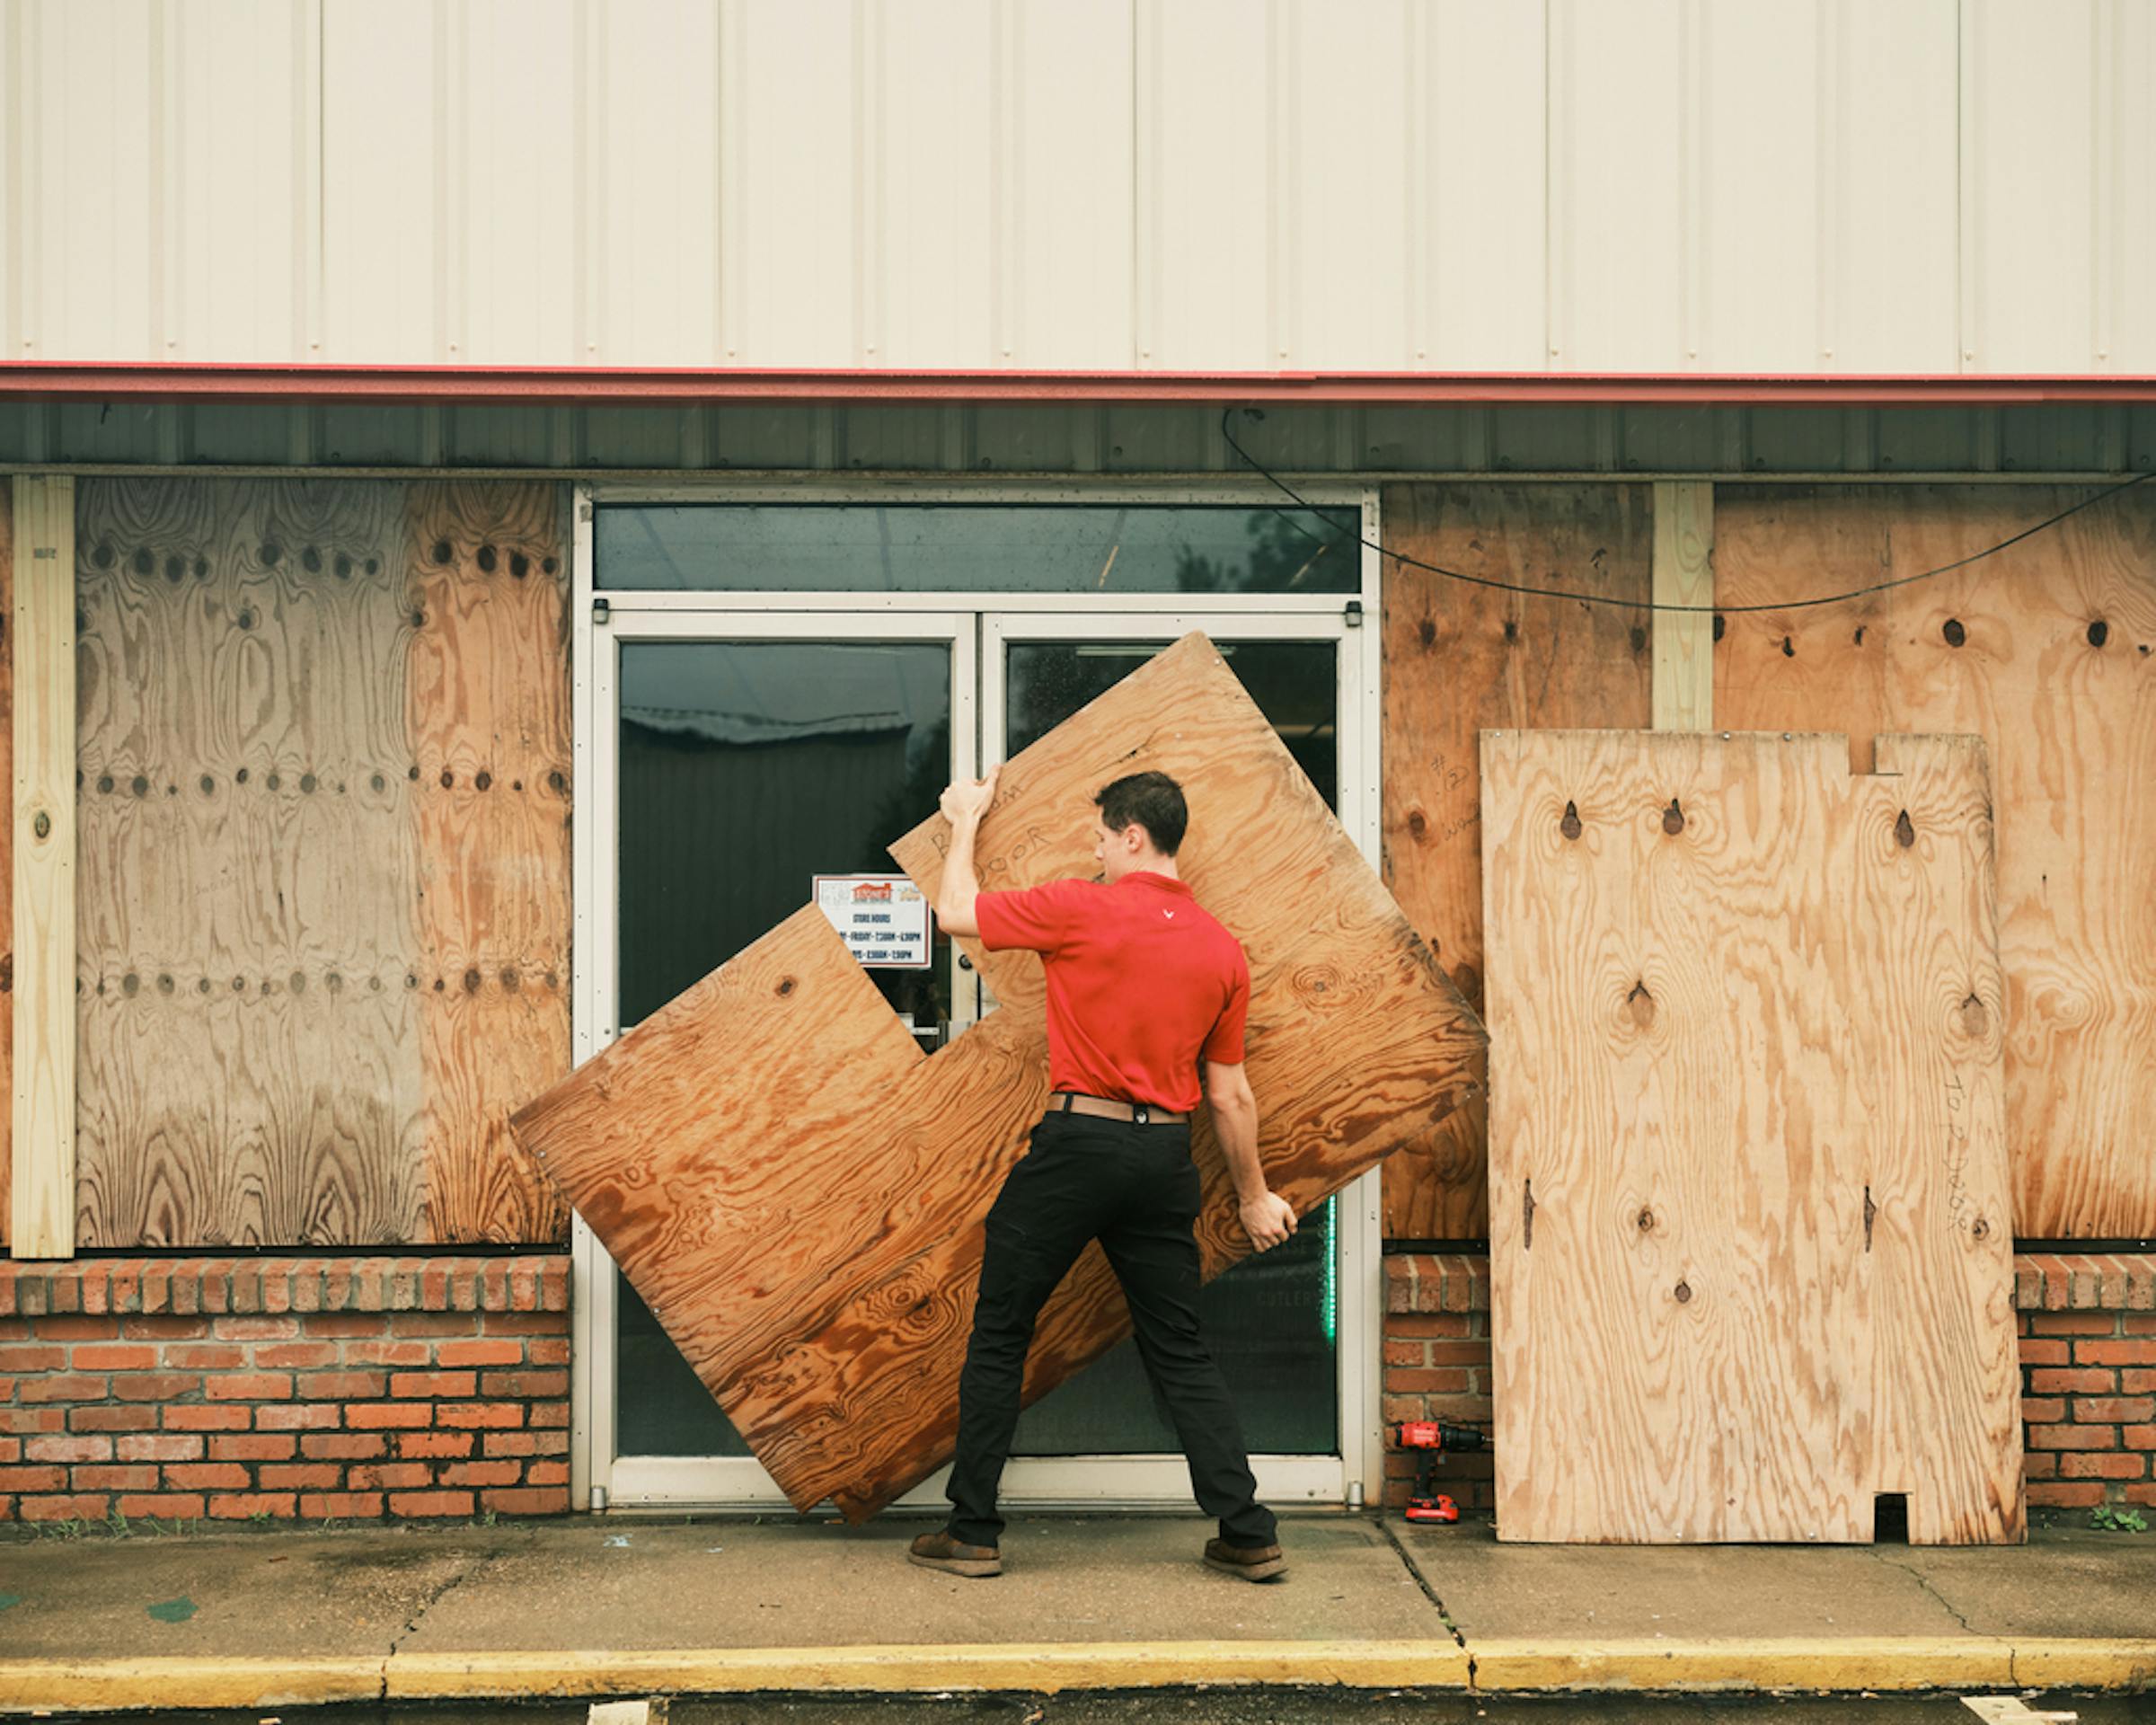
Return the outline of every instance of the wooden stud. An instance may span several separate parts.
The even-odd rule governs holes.
[[[67,1258],[75,1251],[75,482],[72,476],[18,475],[13,478],[13,732],[14,752],[13,916],[22,938],[15,955],[13,1039],[13,1179],[10,1252],[16,1258]]]
[[[1663,481],[1654,484],[1653,598],[1657,605],[1711,606],[1713,600],[1713,486],[1710,482]],[[1713,729],[1712,677],[1713,619],[1710,614],[1657,611],[1653,614],[1653,728],[1669,730],[1704,730]]]

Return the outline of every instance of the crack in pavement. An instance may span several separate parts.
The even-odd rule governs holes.
[[[415,1612],[393,1638],[384,1657],[380,1672],[381,1687],[378,1700],[388,1701],[389,1668],[397,1652],[424,1618],[441,1599],[490,1566],[506,1552],[507,1546],[498,1546],[481,1554],[450,1578],[422,1601]]]
[[[1467,1645],[1464,1635],[1405,1545],[1399,1538],[1389,1522],[1381,1514],[1377,1526],[1422,1592],[1436,1611],[1442,1623],[1458,1645],[1464,1650]]]
[[[1869,1553],[1878,1561],[1907,1575],[1917,1583],[1921,1590],[1948,1612],[1967,1634],[1980,1635],[1957,1607],[1934,1587],[1929,1578],[1906,1561],[1890,1557],[1884,1549],[1874,1545]]]

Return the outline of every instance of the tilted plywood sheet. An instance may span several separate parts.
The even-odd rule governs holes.
[[[1388,486],[1382,496],[1384,541],[1418,562],[1383,562],[1383,879],[1471,1008],[1484,1000],[1479,732],[1485,727],[1649,726],[1653,651],[1649,612],[1588,599],[1651,599],[1652,526],[1649,486],[1521,484]],[[1479,1096],[1384,1164],[1384,1233],[1394,1239],[1460,1239],[1486,1237],[1487,1108]],[[1416,563],[1435,564],[1478,579],[1577,592],[1581,598],[1533,597],[1448,578]]]
[[[1716,708],[1723,723],[1747,728],[1848,730],[1860,768],[1878,730],[1980,733],[1989,744],[1996,807],[2001,954],[2007,979],[2005,1060],[2015,1233],[2034,1240],[2156,1235],[2156,1159],[2147,1150],[2156,1110],[2156,486],[2103,500],[2045,532],[1969,567],[1840,606],[1731,614],[1716,655]],[[2021,485],[1723,487],[1718,500],[1716,567],[1719,600],[1730,606],[1795,600],[1909,576],[1970,556],[2091,495],[2089,487]]]
[[[821,916],[811,908],[787,920],[513,1118],[510,1129],[587,1219],[780,1486],[804,1509],[827,1498],[861,1520],[930,1473],[950,1455],[987,1210],[1046,1101],[1047,1051],[1038,958],[985,954],[1003,1005],[935,1055],[923,1057]],[[1193,635],[1162,654],[1009,764],[981,840],[984,879],[996,887],[1091,872],[1091,792],[1118,774],[1159,767],[1186,782],[1194,819],[1180,862],[1198,898],[1247,943],[1252,969],[1249,1066],[1261,1110],[1261,1151],[1273,1186],[1304,1211],[1458,1105],[1481,1082],[1481,1031],[1209,641]],[[1097,1248],[1082,1259],[1041,1316],[1025,1380],[1028,1402],[1063,1381],[1127,1333],[1127,1314]],[[1207,1190],[1197,1232],[1208,1276],[1248,1252],[1216,1148],[1202,1128],[1193,1135]],[[893,846],[909,874],[932,891],[947,832],[939,817]]]
[[[1851,777],[1841,736],[1489,731],[1482,750],[1490,1031],[1493,1299],[1498,1533],[1508,1540],[1620,1541],[1869,1541],[1877,1493],[1907,1493],[1912,1538],[1927,1544],[2019,1540],[2023,1526],[1988,783],[1981,741],[1966,738],[1882,739],[1878,775]]]

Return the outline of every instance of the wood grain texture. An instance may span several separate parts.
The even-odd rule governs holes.
[[[761,939],[512,1119],[512,1132],[580,1210],[780,1486],[803,1509],[828,1498],[862,1520],[948,1460],[987,1209],[1041,1110],[1047,1057],[1037,958],[995,955],[1000,1008],[934,1056],[923,1056],[813,908]],[[1199,898],[1246,942],[1253,972],[1249,1066],[1263,1117],[1260,1149],[1274,1186],[1304,1210],[1453,1108],[1481,1081],[1480,1029],[1209,642],[1197,635],[1177,644],[1010,763],[981,840],[984,879],[1013,886],[1090,870],[1091,792],[1117,774],[1158,766],[1185,780],[1194,819],[1181,860]],[[1083,1258],[1042,1315],[1026,1378],[1029,1402],[1102,1353],[1128,1330],[1119,1295],[1097,1251]],[[1216,1148],[1202,1128],[1193,1136],[1208,1191],[1198,1234],[1208,1276],[1247,1252]],[[932,893],[947,832],[939,817],[892,847],[902,866]]]
[[[1851,777],[1842,737],[1503,731],[1487,735],[1483,753],[1492,1059],[1491,1161],[1497,1490],[1501,1538],[1604,1542],[1869,1541],[1877,1492],[1907,1492],[1912,1537],[1927,1544],[2020,1539],[2019,1429],[1995,1010],[1999,994],[1988,794],[1981,743],[1970,739],[1895,739],[1889,776]]]
[[[423,1237],[434,1242],[536,1242],[566,1238],[569,1214],[554,1190],[522,1157],[507,1132],[508,1115],[570,1071],[570,777],[567,594],[560,489],[543,482],[453,481],[413,486],[405,496],[407,603],[412,624],[404,716],[419,774],[414,785],[418,871]]]
[[[8,883],[4,902],[0,902],[0,1056],[9,1062],[11,1105],[0,1112],[0,1247],[9,1243],[13,1220],[12,1202],[13,955],[13,930],[14,818],[0,824],[0,880]],[[13,727],[12,697],[13,686],[13,539],[14,485],[0,485],[0,782],[13,788]]]
[[[1713,485],[1708,481],[1658,481],[1654,487],[1653,598],[1660,609],[1651,615],[1653,648],[1653,725],[1657,730],[1707,730],[1712,727]]]
[[[1845,729],[1860,771],[1879,730],[1966,731],[1984,736],[1990,748],[1996,811],[2001,957],[2005,969],[2007,1117],[2016,1234],[2031,1240],[2156,1235],[2156,1159],[2147,1154],[2148,1125],[2156,1110],[2156,496],[2147,487],[2109,500],[1969,568],[1845,605],[1729,615],[1716,657],[1716,705],[1722,723],[1751,729]],[[1810,597],[1913,574],[1979,552],[2089,495],[2085,487],[1723,487],[1717,517],[1718,593],[1727,606]]]
[[[1648,612],[1494,592],[1388,558],[1383,568],[1383,809],[1384,881],[1471,1006],[1481,1010],[1483,960],[1479,732],[1485,727],[1647,726],[1652,719],[1652,643]],[[1648,485],[1476,485],[1389,486],[1382,496],[1385,542],[1408,556],[1482,579],[1646,601],[1651,596],[1653,530]],[[1464,1239],[1486,1236],[1487,1113],[1480,1096],[1384,1164],[1384,1230],[1389,1238]]]
[[[18,1258],[69,1258],[79,1244],[73,1206],[77,1149],[72,1110],[77,1065],[73,983],[77,828],[72,783],[75,734],[75,481],[70,476],[16,475],[13,482],[13,527],[11,626],[13,668],[13,919],[22,962],[14,969],[15,1009],[11,1027],[13,1098],[10,1252]]]

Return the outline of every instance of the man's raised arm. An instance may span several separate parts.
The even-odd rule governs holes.
[[[998,764],[981,780],[954,783],[943,792],[939,807],[953,828],[934,908],[938,924],[953,936],[975,936],[979,933],[975,904],[980,891],[974,854],[979,827],[994,800],[1001,767]]]

